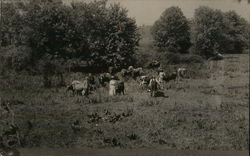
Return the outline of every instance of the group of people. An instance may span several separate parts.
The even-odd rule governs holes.
[[[128,69],[123,69],[119,72],[115,72],[111,70],[110,69],[108,73],[103,73],[99,75],[95,76],[91,74],[88,75],[83,82],[75,80],[67,87],[67,90],[72,90],[73,94],[78,94],[86,96],[90,94],[90,92],[94,90],[98,87],[106,87],[108,83],[109,93],[109,95],[112,96],[119,94],[123,94],[123,96],[125,92],[125,88],[124,83],[127,79],[131,78],[135,80],[140,80],[139,85],[144,88],[148,88],[147,89],[150,93],[150,95],[154,97],[158,90],[160,89],[164,89],[164,85],[165,81],[168,81],[174,79],[178,80],[180,76],[181,76],[186,72],[186,68],[178,68],[178,69],[174,74],[166,76],[166,74],[161,67],[157,68],[157,75],[151,76],[145,75],[145,74],[140,66],[140,68],[134,68],[133,66],[129,66]]]

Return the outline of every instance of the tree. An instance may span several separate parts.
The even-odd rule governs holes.
[[[41,58],[44,54],[49,54],[55,57],[61,57],[66,58],[66,53],[65,48],[71,43],[66,36],[70,29],[71,20],[69,16],[70,12],[71,11],[69,7],[65,6],[61,3],[53,1],[52,2],[48,1],[38,2],[34,0],[29,3],[27,8],[28,8],[25,18],[25,22],[27,27],[26,31],[27,37],[27,43],[33,50],[33,59],[37,59]]]
[[[190,31],[189,33],[190,28],[188,24],[188,21],[184,15],[179,7],[170,7],[163,12],[160,18],[154,24],[152,28],[152,32],[155,42],[156,46],[165,50],[166,48],[166,50],[174,52],[187,53],[187,51],[190,47],[191,46],[190,39]]]
[[[1,18],[2,21],[0,30],[1,32],[1,42],[2,46],[7,46],[13,44],[17,44],[18,46],[21,42],[21,36],[23,28],[23,15],[24,3],[20,2],[16,2],[9,1],[2,3],[2,11],[1,9],[2,14]]]
[[[123,8],[118,4],[113,4],[108,7],[106,1],[96,1],[98,2],[82,3],[72,3],[73,11],[73,16],[75,20],[74,26],[77,26],[73,29],[77,31],[77,37],[73,37],[79,39],[82,43],[86,43],[83,51],[79,51],[79,56],[87,57],[88,62],[93,62],[94,66],[105,67],[115,64],[118,68],[123,66],[127,66],[132,63],[133,55],[138,45],[139,39],[139,35],[137,27],[134,19],[129,18],[127,14],[127,10]]]
[[[248,30],[249,25],[246,20],[242,18],[235,12],[231,11],[224,13],[218,10],[216,10],[206,7],[201,7],[196,9],[194,18],[193,23],[193,38],[194,48],[197,53],[208,58],[213,55],[217,52],[224,53],[240,53],[249,46],[249,28]]]
[[[221,42],[223,39],[223,31],[225,30],[225,26],[223,22],[223,14],[222,12],[218,10],[214,10],[208,7],[199,7],[199,8],[195,10],[193,28],[194,26],[193,38],[194,36],[194,46],[196,53],[208,58],[209,57],[214,54],[215,51],[220,51],[221,47]]]
[[[242,53],[242,52],[245,47],[246,49],[249,44],[249,34],[248,29],[249,25],[245,19],[240,17],[235,11],[230,11],[225,13],[224,14],[225,33],[224,36],[224,43],[222,44],[224,53]]]
[[[92,66],[105,68],[110,65],[116,64],[118,66],[127,66],[132,63],[133,55],[139,41],[139,35],[136,24],[134,19],[129,18],[127,14],[127,10],[123,8],[118,4],[113,4],[108,7],[106,0],[88,2],[90,3],[82,2],[72,3],[69,7],[58,1],[53,1],[45,0],[45,2],[40,0],[33,0],[29,5],[26,16],[28,43],[34,50],[34,57],[38,59],[42,57],[44,54],[48,54],[55,58],[62,58],[69,61],[73,60],[79,64],[83,61],[87,62],[88,65]]]

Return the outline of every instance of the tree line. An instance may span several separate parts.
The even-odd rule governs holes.
[[[30,0],[25,3],[5,3],[3,7],[3,25],[1,28],[1,45],[4,46],[17,45],[15,46],[26,45],[31,49],[31,54],[32,62],[36,62],[39,60],[60,60],[66,64],[76,65],[82,64],[95,67],[95,69],[108,67],[108,66],[116,64],[117,68],[128,65],[133,63],[133,56],[139,41],[140,37],[136,23],[134,19],[128,17],[126,9],[117,4],[112,4],[108,6],[106,0],[94,1],[89,3],[83,2],[73,2],[69,5],[65,5],[61,0]]]
[[[216,52],[223,53],[242,53],[244,49],[249,49],[250,47],[249,41],[250,37],[250,25],[245,19],[241,17],[234,11],[223,12],[219,10],[212,9],[208,7],[203,6],[196,9],[194,14],[194,18],[188,20],[184,15],[182,11],[179,7],[171,7],[167,9],[163,12],[161,16],[154,24],[152,28],[152,33],[155,41],[155,45],[163,51],[178,53],[192,53],[200,55],[206,58],[213,56]]]
[[[36,65],[39,61],[45,64],[52,61],[70,68],[82,66],[93,67],[89,69],[106,69],[110,66],[114,65],[118,68],[123,68],[133,64],[136,62],[134,55],[139,45],[140,35],[135,19],[128,17],[128,10],[122,7],[118,4],[107,5],[107,0],[103,0],[88,2],[73,2],[68,5],[64,4],[61,0],[28,0],[24,2],[4,3],[1,12],[2,12],[1,35],[0,41],[2,47],[14,47],[17,49],[14,61],[17,67],[25,67],[28,63],[32,66]],[[249,48],[250,27],[248,22],[234,11],[224,12],[206,7],[200,7],[196,9],[193,19],[187,19],[179,7],[171,7],[166,9],[152,27],[152,33],[155,45],[162,51],[182,54],[193,53],[208,58],[216,52],[225,53],[242,53],[243,50]],[[26,59],[26,55],[30,57],[30,59]],[[21,46],[26,48],[16,48]],[[22,61],[26,63],[22,66]]]

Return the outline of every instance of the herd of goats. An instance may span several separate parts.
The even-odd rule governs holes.
[[[100,87],[105,87],[109,84],[109,95],[111,96],[123,94],[124,96],[125,85],[124,87],[124,82],[129,79],[131,78],[135,80],[140,84],[138,85],[144,89],[145,89],[151,93],[151,96],[155,96],[156,92],[160,89],[163,89],[163,86],[164,82],[167,82],[171,80],[176,80],[178,83],[181,78],[187,78],[188,76],[188,72],[186,68],[177,68],[176,71],[171,73],[167,75],[161,67],[160,63],[158,61],[154,61],[149,64],[150,69],[154,69],[154,71],[158,74],[148,75],[150,74],[145,74],[142,67],[136,68],[132,67],[134,66],[129,66],[128,69],[122,69],[122,70],[118,72],[114,72],[114,68],[110,67],[107,73],[103,73],[98,75],[99,76],[95,76],[91,74],[88,75],[83,82],[81,81],[76,80],[72,81],[70,85],[67,86],[67,91],[72,91],[73,95],[80,95],[87,96],[93,91]]]

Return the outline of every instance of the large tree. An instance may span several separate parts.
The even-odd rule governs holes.
[[[26,27],[27,43],[33,50],[33,57],[37,59],[41,58],[45,54],[49,54],[55,56],[66,57],[65,51],[65,47],[70,43],[66,35],[70,30],[71,19],[69,15],[71,11],[69,7],[63,5],[62,3],[46,1],[36,1],[34,0],[29,3],[27,7],[28,9],[25,17]]]
[[[224,14],[224,22],[225,26],[224,43],[222,44],[223,50],[222,48],[222,52],[227,53],[240,53],[246,48],[249,46],[249,31],[248,29],[249,25],[245,19],[240,17],[235,11],[230,11],[225,13]]]
[[[197,53],[205,57],[210,57],[215,51],[219,51],[221,45],[220,43],[223,39],[223,35],[225,28],[225,26],[223,22],[223,14],[222,12],[218,10],[214,10],[208,7],[199,7],[199,8],[195,10],[194,19],[194,24],[193,22],[194,30],[193,34],[194,38],[194,46],[196,53]]]
[[[161,16],[154,24],[152,28],[152,32],[155,42],[156,46],[157,46],[165,50],[171,51],[174,52],[187,53],[191,45],[190,40],[190,31],[189,33],[190,28],[188,24],[188,21],[184,15],[179,7],[170,7],[163,12]]]
[[[58,1],[47,1],[43,2],[36,0],[29,4],[29,9],[26,16],[28,29],[27,33],[29,38],[28,43],[34,49],[36,58],[40,58],[43,54],[48,54],[54,57],[58,57],[77,62],[85,61],[92,65],[102,67],[106,67],[113,64],[120,66],[126,66],[131,63],[133,55],[139,40],[139,35],[136,24],[134,19],[129,18],[127,14],[127,10],[116,4],[107,6],[107,1],[95,1],[87,3],[86,2],[72,3],[69,7]]]
[[[212,56],[215,52],[226,53],[241,53],[245,49],[249,47],[249,23],[243,18],[238,15],[235,11],[231,11],[224,13],[218,10],[216,10],[206,7],[201,7],[195,10],[195,15],[193,21],[193,31],[192,33],[195,52],[206,57]]]

